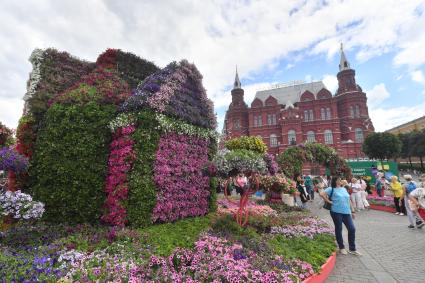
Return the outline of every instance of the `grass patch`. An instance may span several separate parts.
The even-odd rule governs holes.
[[[193,248],[196,241],[200,233],[209,229],[210,223],[210,219],[209,215],[204,217],[188,218],[172,223],[168,223],[155,225],[139,230],[146,244],[151,245],[154,255],[166,256],[170,255],[173,250],[178,247],[185,248]]]
[[[311,239],[305,237],[287,238],[282,235],[278,235],[268,240],[268,243],[274,253],[290,259],[299,259],[311,263],[315,271],[319,271],[321,267],[336,249],[334,236],[325,234],[320,234]]]

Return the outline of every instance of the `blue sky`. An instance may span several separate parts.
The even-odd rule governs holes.
[[[256,91],[271,84],[299,80],[322,80],[331,91],[335,91],[339,59],[339,48],[342,41],[348,59],[357,73],[357,82],[367,94],[369,111],[376,130],[382,131],[425,115],[425,15],[425,0],[348,0],[344,1],[334,0],[292,0],[288,1],[274,0],[263,1],[191,0],[134,1],[94,0],[89,1],[77,0],[32,0],[24,1],[0,0],[0,121],[11,127],[15,128],[21,115],[26,85],[32,67],[28,60],[33,49],[51,47],[68,52],[80,58],[93,61],[107,48],[119,48],[153,61],[162,67],[173,61],[185,58],[195,63],[204,77],[204,85],[210,98],[215,102],[220,132],[225,112],[231,99],[230,92],[237,63],[248,105],[252,100]]]

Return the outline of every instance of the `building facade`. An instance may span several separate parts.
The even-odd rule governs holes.
[[[261,137],[268,146],[269,153],[277,154],[285,150],[288,146],[313,141],[323,143],[335,148],[342,157],[349,158],[365,157],[361,148],[364,138],[375,129],[369,117],[366,95],[355,81],[355,70],[351,69],[341,45],[339,71],[337,75],[338,83],[338,89],[333,96],[321,81],[308,83],[297,81],[291,83],[278,85],[270,89],[257,92],[249,108],[244,99],[244,91],[241,86],[237,71],[233,88],[231,92],[232,100],[226,113],[223,129],[223,140],[245,135]]]
[[[418,131],[425,130],[425,115],[421,117],[416,119],[400,125],[385,131],[396,135],[400,134],[404,134],[409,133],[413,131]]]

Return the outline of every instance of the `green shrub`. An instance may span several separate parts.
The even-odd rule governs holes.
[[[67,222],[72,223],[97,222],[102,213],[101,208],[105,198],[104,189],[104,182],[107,170],[107,160],[111,135],[110,131],[107,126],[110,121],[115,115],[115,107],[110,105],[100,105],[90,102],[85,105],[66,105],[55,104],[47,111],[43,126],[39,133],[32,162],[29,170],[30,190],[35,200],[42,201],[46,206],[46,211],[43,216],[45,220],[56,222]]]
[[[236,150],[243,149],[258,152],[256,153],[265,154],[267,151],[267,147],[265,143],[263,142],[261,138],[253,136],[241,136],[243,137],[235,138],[230,140],[225,143],[225,147],[230,150]]]
[[[209,216],[203,217],[187,218],[173,223],[169,223],[154,225],[140,230],[146,244],[152,245],[154,254],[164,256],[170,255],[173,250],[178,247],[183,248],[193,248],[201,232],[205,231],[209,228],[210,220]]]
[[[227,215],[219,216],[215,217],[211,222],[211,227],[214,233],[218,234],[218,235],[236,239],[237,240],[243,237],[253,238],[257,238],[261,237],[257,233],[255,229],[251,227],[242,227],[236,222],[235,218],[231,215],[225,214]]]
[[[281,234],[269,239],[268,243],[274,253],[289,259],[299,259],[311,263],[315,271],[319,271],[321,267],[336,249],[334,236],[326,234],[320,234],[311,239],[304,237],[287,238]]]
[[[155,183],[153,179],[154,175],[153,171],[156,154],[161,132],[158,129],[158,123],[153,112],[148,111],[137,113],[137,120],[140,125],[133,134],[132,137],[135,142],[134,149],[135,149],[136,159],[129,177],[129,192],[127,208],[128,218],[130,225],[137,227],[145,227],[152,224],[151,217],[153,209],[156,203],[156,190]]]

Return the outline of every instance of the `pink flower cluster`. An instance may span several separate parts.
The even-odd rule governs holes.
[[[69,271],[63,279],[74,281],[79,278],[79,282],[105,281],[110,282],[174,282],[178,283],[225,282],[299,282],[311,276],[314,272],[310,264],[299,260],[287,260],[279,256],[267,258],[259,264],[259,257],[254,252],[245,250],[242,245],[229,243],[226,239],[208,235],[204,235],[196,242],[193,250],[178,248],[168,257],[151,256],[148,261],[127,259],[119,255],[112,256],[106,253],[99,252],[81,256],[72,263]]]
[[[208,140],[200,137],[184,135],[180,135],[175,133],[165,133],[160,139],[156,158],[154,166],[154,179],[157,190],[157,202],[152,215],[153,221],[171,221],[192,216],[196,216],[205,215],[208,211],[209,183],[209,177],[202,174],[202,169],[208,160]]]
[[[298,225],[292,225],[276,227],[272,227],[270,233],[275,234],[282,234],[286,237],[290,238],[304,236],[312,239],[315,235],[324,233],[329,234],[333,234],[334,232],[333,228],[325,221],[314,217],[309,217],[301,220]]]
[[[248,201],[246,208],[250,213],[250,215],[269,216],[277,216],[277,212],[267,205],[259,205],[252,201]],[[239,206],[226,200],[227,199],[221,199],[217,201],[218,206],[217,211],[218,215],[227,214],[236,214],[239,209]]]
[[[128,194],[128,186],[127,173],[131,170],[135,157],[133,149],[134,142],[130,136],[135,130],[135,126],[127,126],[118,129],[114,134],[113,140],[110,146],[110,153],[108,163],[108,173],[105,190],[107,195],[107,197],[104,205],[106,209],[106,211],[102,218],[103,221],[110,224],[118,226],[124,226],[127,222],[127,212],[122,203],[123,201],[127,200]]]

